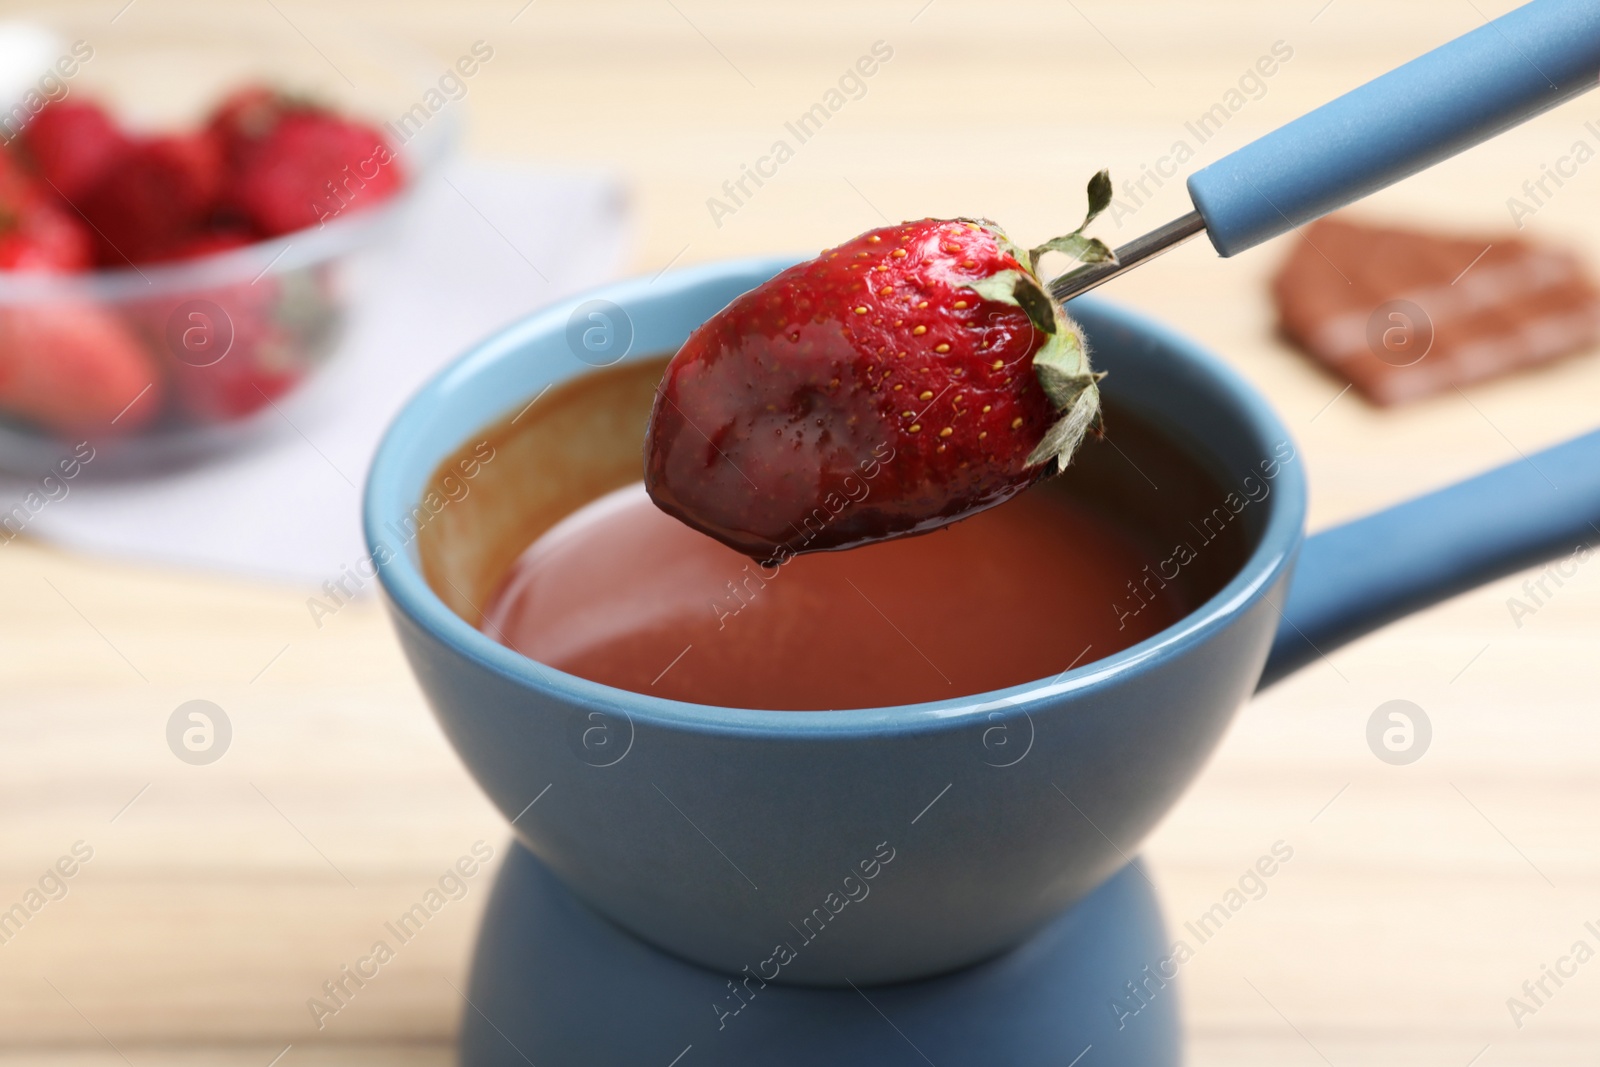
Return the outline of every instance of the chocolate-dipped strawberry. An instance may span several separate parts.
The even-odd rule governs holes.
[[[1005,501],[1037,480],[1065,468],[1087,433],[1100,427],[1099,396],[1084,337],[1041,281],[1037,265],[1045,252],[1063,252],[1082,262],[1111,259],[1109,248],[1081,232],[1110,202],[1110,178],[1102,171],[1089,184],[1090,213],[1077,231],[1025,252],[986,220],[921,220],[871,231],[783,272],[737,298],[693,333],[670,362],[656,395],[646,446],[645,483],[660,508],[741,552],[763,561],[923,533]]]

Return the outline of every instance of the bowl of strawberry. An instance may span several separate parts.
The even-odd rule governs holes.
[[[271,410],[325,363],[339,337],[346,307],[345,266],[352,253],[371,243],[396,213],[421,166],[394,147],[379,127],[324,103],[265,84],[247,84],[227,94],[199,119],[181,128],[134,130],[97,99],[75,95],[47,104],[0,151],[0,465],[20,470],[49,464],[64,445],[87,439],[120,458],[158,464],[199,458],[242,438],[240,426],[274,417]]]

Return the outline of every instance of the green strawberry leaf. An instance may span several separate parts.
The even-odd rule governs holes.
[[[1020,276],[1014,290],[1015,301],[1027,315],[1032,325],[1041,332],[1051,337],[1058,333],[1061,323],[1056,303],[1046,290],[1032,274]]]
[[[1048,307],[1057,320],[1057,326],[1034,355],[1032,364],[1036,379],[1058,413],[1058,418],[1025,460],[1029,466],[1052,462],[1056,473],[1064,470],[1089,431],[1100,429],[1101,409],[1098,382],[1105,376],[1092,368],[1086,340],[1060,304],[1050,298]],[[1032,286],[1045,293],[1036,280],[1030,279]]]
[[[1113,199],[1113,189],[1109,171],[1102,169],[1091,178],[1087,187],[1089,211],[1080,230],[1084,229],[1109,207]]]
[[[966,285],[983,299],[1015,306],[1020,306],[1015,294],[1017,284],[1023,276],[1020,271],[1006,270],[970,282]]]
[[[1054,304],[1047,292],[1033,276],[1020,271],[1004,270],[987,277],[964,283],[981,298],[1021,308],[1028,316],[1030,321],[1040,332],[1050,335],[1057,331],[1058,323]]]
[[[1070,406],[1047,432],[1025,461],[1030,467],[1053,461],[1056,474],[1065,469],[1090,429],[1098,426],[1100,418],[1100,402],[1098,389],[1091,381],[1077,396]]]
[[[1030,267],[1036,272],[1039,260],[1046,251],[1060,252],[1070,256],[1079,263],[1084,264],[1115,261],[1115,253],[1099,238],[1084,237],[1079,231],[1074,233],[1054,238],[1028,252]]]
[[[1085,390],[1095,385],[1101,376],[1093,371],[1090,365],[1085,344],[1075,328],[1070,327],[1052,334],[1034,356],[1032,364],[1041,386],[1058,411],[1067,411]]]

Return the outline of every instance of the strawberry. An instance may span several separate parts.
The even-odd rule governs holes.
[[[6,208],[0,207],[0,271],[27,271],[72,272],[90,269],[92,261],[92,244],[89,233],[75,215],[71,215],[50,201],[40,200],[18,215],[11,215]]]
[[[300,383],[327,349],[337,325],[338,305],[322,267],[264,276],[253,283],[239,283],[152,300],[130,310],[151,348],[163,355],[177,413],[192,422],[215,423],[240,418],[268,405]],[[225,251],[229,239],[211,238],[190,247],[195,255]]]
[[[216,141],[228,166],[237,167],[243,164],[254,149],[276,125],[286,111],[293,106],[290,98],[266,86],[250,85],[231,92],[213,111],[207,122],[206,134]]]
[[[24,129],[21,142],[37,173],[62,197],[74,204],[92,191],[110,171],[116,167],[130,147],[131,142],[105,110],[94,103],[64,100],[47,105]]]
[[[0,409],[60,432],[127,433],[147,423],[159,413],[162,387],[158,371],[146,350],[118,317],[91,303],[63,300],[0,307]]]
[[[165,135],[136,141],[122,158],[77,205],[96,230],[97,258],[102,266],[114,268],[166,258],[204,226],[214,208],[224,179],[220,151],[211,139],[201,135]]]
[[[259,232],[269,237],[304,229],[350,210],[362,210],[384,201],[399,190],[404,180],[401,165],[378,130],[315,107],[300,106],[281,111],[267,132],[253,142],[234,142],[239,174],[228,196],[229,207],[241,214]]]
[[[159,412],[159,372],[145,349],[116,316],[85,300],[39,298],[0,305],[0,410],[60,432],[87,430],[106,433],[125,432],[144,424]],[[23,171],[8,153],[0,153],[0,270],[57,273],[84,271],[91,265],[90,232],[54,196]]]
[[[739,296],[694,332],[671,360],[657,391],[646,442],[645,484],[658,507],[737,550],[763,561],[922,533],[1007,500],[1037,480],[1065,467],[1087,432],[1099,428],[1099,395],[1084,339],[1037,275],[1039,258],[1047,251],[1067,252],[1083,262],[1113,258],[1104,244],[1077,231],[1025,253],[987,221],[927,219],[870,231]],[[1089,224],[1110,202],[1110,178],[1102,171],[1089,183]]]
[[[9,153],[0,152],[0,270],[21,271],[68,272],[88,269],[92,252],[90,234],[77,216],[21,169]]]

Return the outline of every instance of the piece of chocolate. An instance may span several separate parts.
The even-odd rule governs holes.
[[[1600,294],[1574,254],[1513,236],[1455,237],[1418,231],[1364,225],[1336,217],[1322,219],[1304,229],[1272,285],[1283,334],[1378,405],[1396,404],[1569,355],[1600,342]]]

